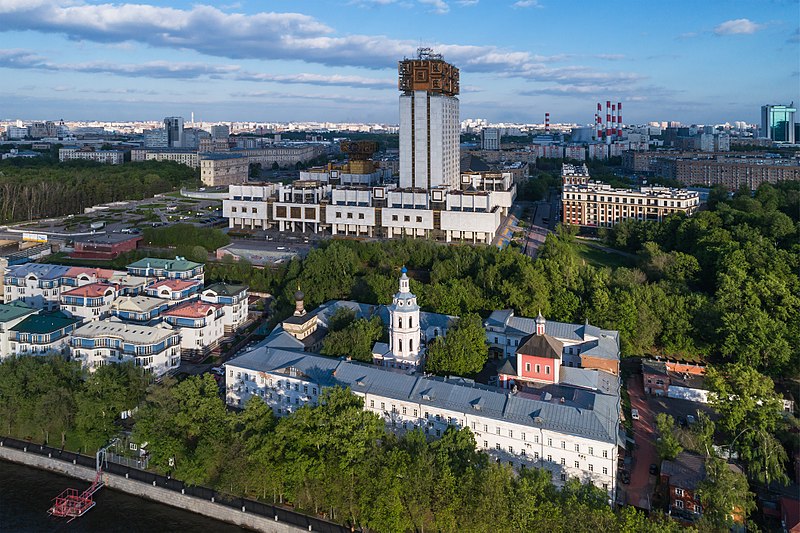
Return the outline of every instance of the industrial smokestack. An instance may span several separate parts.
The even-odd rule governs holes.
[[[545,112],[545,134],[549,134],[550,132],[550,116],[549,112]]]
[[[605,126],[606,134],[606,140],[607,144],[610,144],[611,134],[611,112],[610,114],[611,102],[606,100],[606,128]]]
[[[618,130],[618,138],[622,139],[623,132],[622,131],[622,103],[618,102],[617,106],[618,114],[617,118]]]
[[[612,115],[611,119],[612,121],[611,128],[611,132],[612,138],[617,136],[617,131],[617,111],[616,104],[612,104]]]
[[[602,105],[599,101],[597,104],[597,110],[595,116],[595,124],[596,138],[599,140],[602,136]]]

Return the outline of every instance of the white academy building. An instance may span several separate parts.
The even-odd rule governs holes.
[[[288,185],[230,185],[228,198],[223,201],[223,216],[229,219],[229,228],[252,230],[274,228],[288,232],[387,238],[404,237],[423,237],[445,242],[491,243],[516,196],[516,186],[511,172],[461,172],[459,161],[459,70],[429,49],[420,49],[416,58],[399,62],[400,112],[399,181],[393,180],[366,158],[378,148],[370,141],[342,142],[342,151],[350,155],[350,161],[342,166],[332,164],[300,173],[300,180]]]

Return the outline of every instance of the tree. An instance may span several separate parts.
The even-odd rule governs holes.
[[[665,413],[659,413],[656,417],[656,428],[659,434],[656,444],[657,451],[661,460],[674,460],[683,449],[675,435],[675,422],[672,416]]]
[[[711,366],[707,373],[707,381],[710,391],[709,402],[720,415],[719,424],[727,433],[730,441],[730,446],[737,450],[742,460],[746,461],[749,477],[765,483],[776,481],[787,482],[783,466],[787,459],[786,452],[774,434],[781,420],[782,402],[775,392],[772,380],[751,367],[743,364],[730,364],[719,370]]]
[[[426,371],[441,375],[451,375],[466,376],[478,373],[484,366],[488,358],[488,347],[481,319],[478,315],[470,314],[462,317],[455,326],[448,330],[446,337],[436,337],[428,346],[426,352]]]
[[[756,506],[753,494],[749,491],[749,487],[746,477],[740,473],[735,471],[733,466],[716,457],[710,457],[705,463],[706,477],[700,484],[697,493],[700,501],[703,506],[703,514],[701,525],[710,525],[713,530],[724,531],[729,531],[734,524],[734,517],[739,521],[743,521]]]
[[[375,342],[383,337],[384,327],[379,316],[375,316],[370,319],[362,318],[354,321],[342,329],[332,331],[324,338],[321,354],[339,357],[347,357],[364,362],[372,362],[372,349]],[[342,322],[337,319],[337,326]]]

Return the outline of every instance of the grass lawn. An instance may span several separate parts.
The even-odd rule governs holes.
[[[575,246],[580,257],[588,263],[596,267],[608,267],[612,268],[623,267],[630,267],[635,266],[635,261],[631,258],[618,254],[608,252],[595,248],[583,243],[578,242]]]

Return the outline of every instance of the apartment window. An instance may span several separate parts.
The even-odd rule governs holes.
[[[579,444],[575,444],[575,450],[576,452],[580,452],[580,446]]]
[[[548,447],[552,447],[552,438],[548,438],[547,441],[547,445]]]
[[[603,483],[602,486],[604,490],[608,490],[608,483]]]
[[[336,218],[341,218],[341,212],[336,212],[335,217]]]
[[[370,407],[373,408],[374,408],[375,404],[374,405],[374,400],[370,400]]]
[[[607,450],[603,450],[602,454],[603,458],[607,458],[608,456],[608,452]]]
[[[564,466],[566,465],[565,458],[561,458],[561,465]]]
[[[684,507],[684,502],[681,500],[675,500],[675,506],[680,509],[683,509]]]
[[[499,426],[497,427],[496,428],[496,434],[499,435],[501,434],[501,430]]]
[[[701,513],[702,509],[700,505],[696,504],[695,503],[694,508],[695,513]]]
[[[676,496],[682,497],[684,494],[684,492],[682,488],[675,488],[675,492]]]
[[[486,433],[488,433],[488,425],[484,425],[483,427],[483,431]]]
[[[415,409],[414,408],[413,415],[415,418],[418,417],[418,411],[419,410]]]
[[[392,215],[392,221],[398,221],[398,215]]]
[[[473,431],[477,430],[476,429],[476,423],[474,422],[472,422],[471,426]]]
[[[574,467],[576,468],[580,468],[579,462],[577,461],[574,462]]]
[[[358,216],[359,219],[362,220],[365,218],[363,213],[359,213]]]
[[[539,437],[540,436],[536,435],[534,437],[534,441],[537,445],[539,442]]]
[[[509,434],[509,438],[513,438],[513,430],[509,430],[508,432]]]
[[[539,459],[539,452],[534,452],[534,459],[538,461]]]
[[[603,475],[608,475],[608,471],[607,467],[603,467],[602,472],[603,470]]]
[[[404,222],[410,222],[410,216],[404,216]]]
[[[545,374],[548,375],[550,374],[550,367],[549,365],[545,365]]]
[[[511,454],[515,453],[513,451],[513,446],[509,446],[509,449],[508,450],[510,454]]]
[[[535,367],[535,371],[537,374],[541,372],[541,368],[539,364],[536,364]],[[529,370],[529,366],[528,369],[526,370]]]
[[[566,443],[565,441],[561,441],[561,447],[562,449],[566,449]]]
[[[524,457],[526,456],[526,451],[527,450],[523,449],[521,451],[521,456]]]
[[[565,473],[561,473],[560,477],[561,481],[566,481],[566,475]]]
[[[589,455],[593,455],[593,447],[589,447],[588,450]]]
[[[525,441],[526,439],[526,434],[523,432],[521,435],[522,440]]]
[[[421,216],[417,216],[416,218],[416,222],[418,223],[422,223],[422,218]]]
[[[530,363],[525,363],[525,368],[526,372],[530,372],[531,368],[531,367]]]
[[[594,471],[593,466],[594,465],[590,464],[588,465],[588,469],[591,473],[592,472]]]
[[[352,219],[353,217],[353,213],[347,213],[347,219]]]
[[[385,410],[385,402],[381,402],[381,410]]]
[[[501,448],[500,443],[496,443],[496,447],[495,445],[496,450],[500,450]]]
[[[552,455],[547,455],[547,460],[548,462],[552,462]]]
[[[483,444],[484,449],[488,449],[488,441],[485,441],[484,439]]]
[[[236,206],[232,206],[231,209],[232,212],[237,212],[237,208]]]
[[[407,409],[404,405],[402,408],[402,414],[405,415],[407,414]]]

